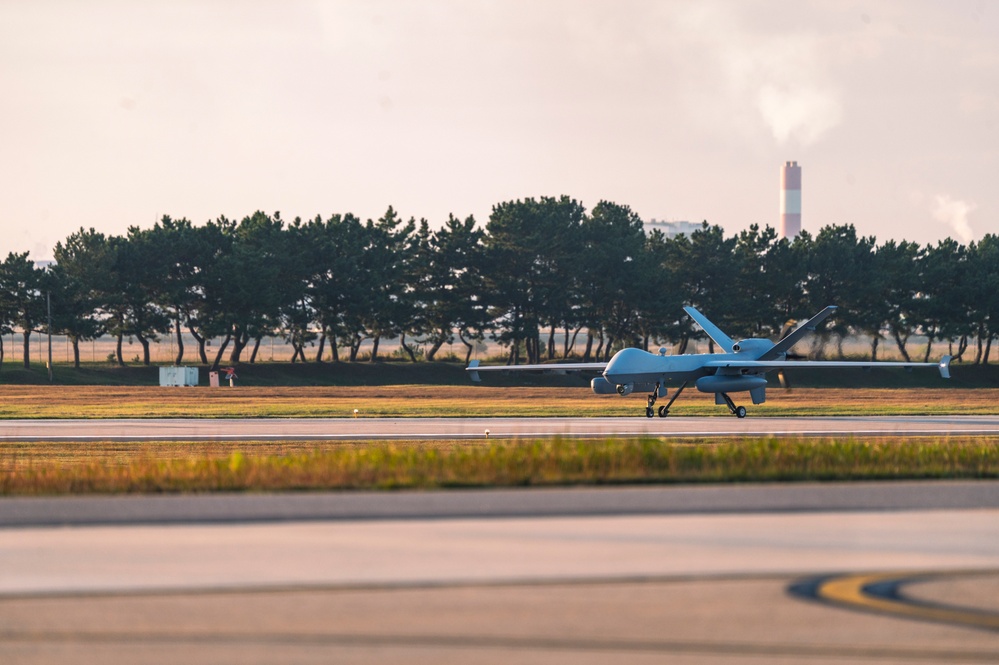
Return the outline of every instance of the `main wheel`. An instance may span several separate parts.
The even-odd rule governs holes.
[[[646,417],[651,419],[654,415],[654,410],[652,406],[648,406],[646,410]]]
[[[747,412],[746,408],[742,406],[740,406],[736,408],[735,416],[736,415],[740,419],[745,417]]]
[[[658,412],[659,417],[663,418],[667,417],[668,413],[668,411],[665,405],[659,407]]]

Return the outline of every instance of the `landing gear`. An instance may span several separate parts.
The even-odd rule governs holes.
[[[648,397],[647,400],[646,417],[651,418],[655,416],[654,406],[658,396],[660,386],[660,382],[657,382],[653,391]]]
[[[668,416],[669,410],[672,405],[680,395],[686,386],[688,382],[684,381],[674,394],[667,404],[659,407],[658,413],[659,417],[664,418]]]
[[[747,412],[745,407],[741,406],[737,407],[727,393],[719,393],[724,400],[732,414],[736,415],[736,417],[741,419],[745,417]]]

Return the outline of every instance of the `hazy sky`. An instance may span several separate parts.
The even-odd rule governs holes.
[[[374,219],[390,204],[405,215],[441,223],[449,212],[486,222],[493,203],[516,198],[568,194],[592,208],[601,198],[629,205],[644,218],[707,220],[733,233],[753,223],[778,225],[779,165],[796,159],[803,168],[803,227],[813,232],[825,224],[854,223],[863,235],[930,242],[949,236],[968,241],[999,230],[999,4],[982,0],[843,2],[444,0],[363,0],[339,2],[0,1],[0,252],[30,250],[34,259],[50,258],[52,245],[83,225],[116,235],[131,225],[149,227],[164,213],[200,223],[223,214],[236,219],[260,209],[290,218],[349,212]]]

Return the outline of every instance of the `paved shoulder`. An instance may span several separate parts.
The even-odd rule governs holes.
[[[182,495],[164,496],[24,497],[0,499],[0,527],[118,524],[222,523],[329,520],[426,519],[716,513],[805,512],[999,508],[999,481],[907,482],[771,484],[751,485],[591,488],[570,488],[373,492]]]

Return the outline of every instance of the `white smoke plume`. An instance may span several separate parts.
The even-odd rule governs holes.
[[[707,100],[726,109],[724,122],[731,124],[740,121],[738,109],[751,112],[754,127],[761,121],[779,145],[791,143],[807,146],[817,142],[842,122],[844,114],[842,92],[832,79],[836,57],[829,38],[806,30],[790,32],[776,31],[753,20],[752,11],[743,9],[739,4],[702,2],[681,13],[675,32],[684,51],[704,54],[704,58],[694,59],[689,78],[693,86],[708,86],[727,98],[722,101]],[[714,60],[717,70],[703,65]]]
[[[782,89],[773,85],[764,85],[757,95],[757,106],[761,114],[773,133],[776,140],[782,145],[792,138],[804,146],[814,143],[825,133],[840,123],[842,116],[842,106],[835,91],[804,85]]]
[[[961,200],[956,200],[947,195],[936,195],[933,215],[936,220],[949,226],[962,243],[968,244],[975,238],[968,219],[970,213],[977,209],[977,205]]]

